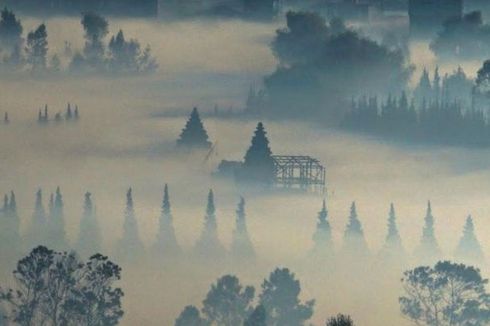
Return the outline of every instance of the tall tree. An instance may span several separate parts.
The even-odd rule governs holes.
[[[158,231],[156,242],[153,249],[156,256],[164,259],[173,258],[177,257],[181,253],[181,249],[179,245],[176,237],[171,209],[168,186],[169,185],[165,184],[161,212],[159,220],[159,233]]]
[[[456,258],[463,261],[468,261],[473,263],[478,264],[482,263],[484,256],[479,242],[475,234],[473,219],[471,215],[469,215],[466,220],[463,231],[463,234],[456,249],[455,254]]]
[[[490,297],[485,288],[489,280],[483,279],[479,270],[471,266],[444,261],[437,263],[434,267],[422,266],[405,272],[402,281],[404,295],[399,300],[402,314],[417,325],[435,326],[468,325],[488,325],[490,321],[490,310],[489,303]]]
[[[267,313],[267,325],[274,326],[303,326],[312,317],[315,301],[312,300],[302,303],[299,298],[301,288],[299,280],[295,279],[295,275],[286,268],[280,269],[278,268],[271,273],[268,279],[264,280],[262,284],[262,292],[259,298],[259,302],[265,309]]]
[[[195,245],[195,252],[198,257],[204,258],[215,257],[219,259],[222,259],[226,252],[225,248],[221,245],[218,234],[214,198],[213,190],[210,190],[208,196],[207,204],[206,213],[204,221],[204,226],[200,237]]]
[[[357,203],[353,202],[350,209],[350,213],[348,222],[346,228],[344,232],[344,247],[343,249],[346,255],[352,256],[353,255],[358,256],[362,256],[366,255],[368,251],[361,222],[360,221],[357,214],[356,204]]]
[[[0,48],[5,49],[11,51],[15,48],[20,46],[22,42],[22,38],[23,28],[20,19],[17,18],[13,11],[11,11],[5,7],[1,12],[0,29]]]
[[[9,196],[5,195],[4,200],[4,204],[0,216],[0,247],[3,248],[0,252],[0,261],[7,266],[10,263],[15,263],[22,251],[22,243],[19,232],[20,222],[17,211],[17,206],[14,192],[12,191]]]
[[[217,280],[216,284],[213,284],[204,301],[202,311],[208,321],[213,325],[232,326],[239,325],[243,325],[246,318],[252,310],[252,302],[254,298],[255,290],[252,286],[243,287],[236,276],[226,275]]]
[[[248,258],[249,259],[254,257],[255,253],[253,245],[251,241],[248,233],[246,221],[245,204],[245,200],[242,196],[238,205],[236,212],[236,224],[235,229],[233,232],[233,236],[231,249],[232,255],[238,259],[238,262]]]
[[[434,218],[432,214],[432,210],[430,201],[429,200],[427,207],[426,215],[424,221],[425,223],[420,244],[416,251],[416,256],[424,263],[429,263],[440,258],[441,252],[435,235],[434,222]]]
[[[42,190],[40,189],[36,192],[36,197],[34,211],[32,217],[31,223],[28,230],[26,238],[28,245],[29,249],[34,246],[43,245],[47,243],[48,227],[48,222],[45,210],[42,199]]]
[[[387,228],[387,234],[385,239],[385,243],[381,252],[382,258],[390,259],[395,258],[400,258],[400,254],[404,251],[401,238],[398,229],[396,221],[396,216],[395,209],[393,203],[391,203],[389,213]]]
[[[269,146],[269,141],[263,123],[259,122],[252,138],[251,145],[245,155],[241,176],[243,180],[270,185],[274,181],[275,173],[275,168],[274,161],[272,157],[272,152]]]
[[[82,18],[81,23],[85,32],[85,45],[83,50],[84,58],[89,67],[96,68],[100,68],[104,61],[105,51],[104,39],[108,33],[108,28],[109,24],[105,18],[93,12],[86,12]]]
[[[119,241],[116,250],[116,257],[122,261],[131,262],[139,260],[143,257],[144,251],[144,246],[140,239],[139,235],[138,226],[134,210],[132,193],[132,189],[130,187],[126,195],[126,208],[124,214],[123,234],[121,239]]]
[[[54,201],[52,203],[50,200],[50,209],[50,214],[48,223],[50,231],[49,237],[49,241],[52,247],[56,250],[67,250],[67,241],[65,235],[64,210],[63,198],[59,187],[57,187],[54,197]]]
[[[192,149],[205,149],[211,147],[211,143],[208,139],[208,135],[205,129],[198,112],[197,108],[193,108],[189,118],[177,141],[177,147],[181,148]]]
[[[330,224],[328,220],[328,212],[326,206],[326,202],[324,199],[321,211],[318,214],[317,221],[316,230],[313,236],[314,245],[313,250],[313,254],[318,254],[323,256],[325,254],[331,254],[333,251],[333,244]]]
[[[90,192],[86,192],[84,196],[84,200],[82,217],[80,223],[79,234],[76,247],[78,251],[82,257],[89,257],[95,253],[100,252],[102,246],[101,243],[101,236],[99,228],[97,221],[96,211],[95,210]]]
[[[47,66],[47,59],[48,47],[47,32],[45,24],[42,24],[35,29],[35,30],[30,32],[27,36],[26,52],[27,56],[27,61],[30,65],[32,70],[35,71],[45,70]]]

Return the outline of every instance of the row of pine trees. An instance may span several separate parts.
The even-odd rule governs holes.
[[[17,211],[17,205],[14,191],[5,196],[0,225],[0,243],[2,248],[10,248],[10,250],[2,250],[2,255],[6,255],[10,259],[17,259],[22,253],[37,245],[44,245],[57,250],[68,250],[71,246],[66,237],[64,221],[64,205],[62,191],[58,188],[49,198],[48,212],[44,207],[41,189],[36,194],[35,206],[31,222],[23,240],[19,232],[20,221]],[[121,262],[135,262],[145,255],[146,249],[140,237],[134,206],[132,188],[126,193],[126,207],[124,213],[123,234],[115,248],[114,257]],[[175,233],[168,186],[165,184],[157,236],[151,248],[152,255],[160,261],[181,256],[183,252]],[[193,257],[205,259],[213,257],[218,259],[227,255],[228,251],[219,240],[215,204],[213,191],[209,190],[202,232],[193,249]],[[91,193],[87,192],[84,197],[83,211],[77,240],[73,246],[83,257],[102,251],[102,237],[97,221],[97,215]],[[343,246],[338,255],[354,255],[358,257],[367,257],[369,253],[361,221],[358,216],[355,202],[353,201],[344,234]],[[245,200],[241,197],[236,210],[236,222],[231,249],[232,256],[242,259],[254,258],[255,250],[247,229],[245,206]],[[415,252],[415,258],[428,263],[443,256],[435,235],[434,218],[429,201],[420,244]],[[316,230],[313,236],[314,245],[310,253],[316,256],[327,258],[335,253],[328,213],[325,201],[318,215]],[[483,258],[483,253],[474,231],[473,219],[470,215],[466,221],[462,237],[454,254],[458,259],[480,263]],[[385,243],[380,254],[384,258],[400,258],[406,254],[398,230],[394,205],[392,203],[389,213]]]

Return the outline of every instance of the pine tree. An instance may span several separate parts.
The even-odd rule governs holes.
[[[466,220],[466,222],[463,230],[463,234],[455,251],[455,255],[458,260],[481,264],[483,261],[484,256],[479,242],[475,234],[474,229],[474,225],[473,220],[471,215],[469,215]]]
[[[220,242],[218,237],[216,217],[215,212],[214,195],[212,190],[210,190],[208,196],[206,212],[203,230],[199,239],[196,243],[195,248],[196,255],[199,257],[204,258],[212,257],[221,258],[225,255],[226,251]]]
[[[132,193],[132,189],[130,187],[126,196],[126,208],[124,214],[123,234],[121,239],[119,241],[116,250],[115,256],[119,258],[120,260],[128,262],[133,262],[141,259],[144,253],[144,246],[140,239],[139,235],[138,226],[134,210]]]
[[[388,220],[388,229],[386,239],[386,247],[397,250],[402,250],[402,242],[399,233],[396,221],[396,216],[395,209],[393,203],[391,203],[390,208]]]
[[[29,250],[33,247],[37,246],[42,245],[46,246],[48,241],[48,223],[44,206],[42,200],[42,191],[43,190],[39,189],[36,194],[35,206],[33,214],[31,223],[27,233],[27,237],[28,249]]]
[[[236,224],[234,232],[233,230],[233,235],[231,251],[233,256],[241,261],[248,258],[252,258],[255,256],[255,252],[247,230],[246,218],[245,207],[245,201],[243,197],[241,198],[236,211]]]
[[[53,249],[61,251],[66,251],[68,246],[65,236],[64,210],[63,198],[59,187],[57,187],[54,197],[51,194],[50,203],[50,215],[48,223],[50,232],[49,233],[49,239],[50,245]]]
[[[17,206],[14,192],[12,191],[9,199],[8,195],[4,195],[4,204],[0,216],[0,249],[0,261],[7,266],[14,263],[22,253],[22,243],[19,232],[20,222],[17,212]]]
[[[194,149],[206,149],[211,147],[211,143],[208,139],[208,135],[204,127],[199,115],[197,108],[194,108],[184,128],[181,133],[180,137],[177,141],[177,147],[181,148]]]
[[[434,92],[433,96],[433,100],[437,103],[439,103],[441,94],[441,78],[439,74],[439,67],[436,67],[434,72],[433,87],[433,92]]]
[[[424,263],[431,263],[442,255],[437,241],[435,235],[434,222],[434,218],[432,214],[431,204],[429,200],[427,207],[426,215],[424,220],[425,222],[422,235],[421,242],[416,252],[416,256]]]
[[[416,88],[414,93],[416,98],[417,98],[419,104],[420,104],[425,101],[426,102],[431,102],[432,100],[432,95],[433,93],[431,84],[429,76],[429,74],[426,68],[424,68],[422,75]]]
[[[361,222],[358,218],[356,207],[356,203],[353,202],[350,209],[350,213],[348,223],[345,230],[344,235],[344,248],[345,254],[350,255],[354,255],[361,256],[366,255],[368,251]]]
[[[274,181],[275,173],[275,168],[274,161],[272,157],[272,152],[269,146],[269,141],[264,127],[261,121],[259,122],[256,129],[249,148],[246,152],[243,165],[243,169],[241,175],[242,179],[257,183],[270,184]]]
[[[166,259],[170,258],[174,258],[181,254],[181,249],[176,238],[171,209],[171,205],[170,203],[168,186],[166,183],[165,185],[160,217],[159,222],[159,230],[154,248],[154,252],[156,256]]]
[[[313,250],[313,254],[319,254],[332,253],[333,245],[332,239],[331,228],[330,224],[328,220],[328,212],[326,206],[326,202],[327,201],[323,200],[323,205],[321,210],[318,214],[317,220],[316,230],[313,236],[314,245]]]
[[[81,219],[80,224],[79,234],[77,242],[77,247],[79,254],[83,257],[89,257],[92,255],[100,252],[102,248],[100,231],[98,226],[96,212],[92,200],[90,192],[86,192],[84,196],[83,214]]]
[[[70,103],[68,103],[66,111],[65,119],[67,120],[71,120],[73,116]]]

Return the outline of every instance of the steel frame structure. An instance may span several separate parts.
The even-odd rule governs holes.
[[[326,169],[322,166],[318,160],[309,156],[276,155],[271,156],[273,157],[275,168],[275,186],[282,187],[287,189],[296,188],[306,191],[312,190],[324,192],[325,188]]]

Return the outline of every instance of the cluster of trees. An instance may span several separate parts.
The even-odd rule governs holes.
[[[94,13],[90,12],[84,14],[81,21],[85,34],[85,45],[82,51],[76,51],[74,55],[67,41],[64,55],[69,62],[66,70],[74,72],[107,73],[146,73],[154,71],[158,68],[156,61],[152,56],[150,46],[142,49],[140,43],[135,39],[126,40],[122,30],[112,37],[107,45],[106,38],[108,34],[108,23],[105,18]],[[47,29],[44,23],[28,33],[24,40],[23,33],[23,27],[21,22],[11,10],[4,8],[1,13],[0,28],[0,53],[3,63],[2,67],[12,71],[51,72],[59,72],[64,69],[60,54],[49,56],[48,37]]]
[[[212,286],[202,303],[201,312],[196,306],[186,306],[175,322],[175,326],[187,326],[191,325],[198,326],[212,325],[233,326],[293,326],[306,325],[308,320],[313,316],[315,300],[309,300],[304,302],[300,299],[301,291],[301,283],[288,268],[277,268],[263,281],[257,302],[254,306],[255,290],[254,286],[243,286],[235,275],[225,275],[219,278]],[[349,316],[339,315],[327,320],[326,326],[354,326],[353,321]]]
[[[117,325],[123,315],[122,304],[123,291],[113,285],[121,278],[121,268],[106,257],[99,254],[92,255],[87,261],[82,261],[75,252],[59,252],[51,250],[43,246],[37,246],[29,254],[18,262],[13,274],[15,281],[16,287],[11,289],[0,288],[0,302],[3,308],[0,312],[0,324],[6,322],[13,325],[91,325],[96,326],[109,325]]]
[[[202,231],[192,251],[192,257],[196,259],[221,261],[230,254],[230,258],[240,258],[236,261],[248,261],[255,258],[255,251],[247,229],[245,206],[245,201],[242,197],[237,206],[235,228],[230,253],[219,240],[214,193],[210,190],[208,195]],[[41,189],[37,192],[33,217],[25,237],[28,248],[39,245],[49,246],[58,250],[65,250],[70,247],[64,231],[64,204],[60,188],[50,197],[48,213],[44,208]],[[126,195],[126,207],[124,211],[123,235],[116,244],[114,255],[120,262],[129,263],[140,261],[145,255],[146,249],[140,237],[134,205],[132,189],[129,189]],[[157,261],[182,257],[183,253],[175,234],[168,187],[165,185],[159,221],[159,231],[150,251]],[[102,247],[100,231],[97,222],[96,214],[90,193],[86,193],[78,238],[74,246],[82,256],[100,251]],[[344,235],[342,248],[339,252],[339,257],[353,257],[357,259],[368,258],[370,254],[365,238],[361,221],[358,216],[356,204],[352,203]],[[4,248],[10,248],[14,251],[24,248],[19,232],[19,220],[14,192],[5,198],[0,227],[0,245]],[[332,258],[335,253],[328,213],[325,202],[317,218],[317,226],[313,238],[314,245],[311,254],[322,259]],[[420,244],[414,255],[421,261],[432,261],[442,256],[435,234],[434,219],[429,201]],[[463,234],[455,252],[455,257],[464,261],[479,262],[484,256],[474,231],[473,218],[469,216],[464,227]],[[391,204],[387,225],[386,241],[381,251],[380,256],[389,260],[393,258],[401,259],[405,254],[396,221],[395,207]],[[2,255],[8,254],[10,250],[3,250]],[[11,253],[18,258],[19,251]]]
[[[75,105],[74,109],[72,109],[72,107],[70,103],[68,103],[65,113],[63,115],[61,112],[57,112],[54,117],[54,121],[58,123],[59,122],[65,121],[69,122],[73,121],[77,121],[81,118],[80,117],[78,105]],[[41,124],[45,124],[49,122],[50,120],[49,116],[48,107],[49,106],[45,105],[44,109],[39,109],[38,113],[38,117],[37,121]]]
[[[467,325],[488,325],[490,321],[490,295],[486,289],[488,281],[481,276],[480,270],[472,266],[445,261],[441,261],[433,266],[421,266],[405,272],[402,281],[404,295],[399,298],[400,306],[402,314],[416,325],[436,326]]]
[[[432,81],[428,71],[424,67],[422,74],[418,83],[414,90],[414,99],[417,105],[423,105],[423,103],[443,102],[444,103],[458,102],[462,107],[466,108],[471,107],[473,98],[472,96],[475,85],[475,81],[467,77],[467,76],[461,67],[459,67],[450,74],[446,74],[441,77],[437,66],[434,71]]]
[[[475,11],[466,14],[461,17],[455,17],[448,20],[443,24],[443,28],[437,35],[430,45],[431,50],[438,56],[444,58],[473,59],[479,59],[490,56],[490,25],[483,23],[481,11]]]
[[[288,117],[317,119],[321,117],[339,117],[348,104],[348,98],[365,93],[377,93],[398,92],[404,88],[413,69],[407,62],[402,49],[389,48],[365,37],[344,25],[340,19],[333,19],[328,23],[318,14],[306,12],[288,12],[286,16],[286,27],[277,31],[271,46],[274,55],[279,63],[276,71],[264,79],[264,93],[252,93],[248,102],[256,105],[247,109],[251,114],[259,111],[272,117]],[[257,104],[257,99],[263,98],[262,103]]]
[[[396,140],[463,146],[490,147],[490,126],[486,116],[482,110],[476,109],[463,110],[462,105],[457,102],[445,102],[441,101],[428,103],[424,101],[417,109],[414,101],[409,102],[404,92],[399,98],[389,96],[380,106],[376,97],[369,98],[363,97],[357,101],[353,101],[351,111],[344,116],[341,126],[346,129],[358,132],[364,132]]]

